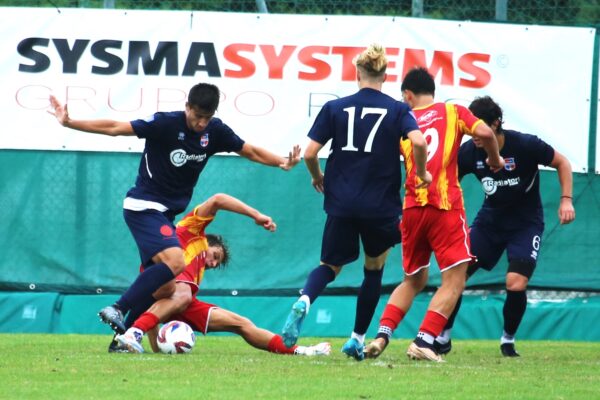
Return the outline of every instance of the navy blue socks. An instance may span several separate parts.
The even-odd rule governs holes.
[[[382,282],[383,268],[380,270],[367,270],[365,267],[364,272],[364,278],[357,297],[356,313],[354,329],[354,332],[358,334],[365,334],[370,324],[380,297]]]
[[[327,285],[335,279],[335,272],[329,267],[325,265],[319,265],[310,273],[303,289],[303,295],[307,295],[309,297],[311,304],[315,301],[317,297],[321,294]]]
[[[145,269],[121,297],[116,303],[116,306],[125,314],[135,306],[147,304],[151,298],[154,302],[152,295],[161,286],[175,278],[170,268],[165,263],[160,263]]]

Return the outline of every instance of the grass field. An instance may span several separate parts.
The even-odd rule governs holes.
[[[345,339],[331,337],[333,352],[329,357],[304,357],[275,355],[253,349],[236,336],[200,337],[192,353],[184,355],[140,354],[108,354],[106,350],[110,335],[0,334],[0,399],[307,399],[561,399],[600,399],[600,343],[524,341],[517,342],[522,358],[507,359],[500,356],[497,341],[456,341],[452,352],[443,364],[409,361],[405,355],[409,340],[393,340],[380,359],[357,362],[338,352]],[[303,345],[325,339],[301,338]]]

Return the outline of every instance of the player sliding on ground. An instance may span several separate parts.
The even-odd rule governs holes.
[[[214,269],[226,264],[229,258],[229,250],[221,237],[205,233],[206,226],[214,220],[216,213],[220,210],[226,210],[249,216],[258,225],[271,232],[276,231],[276,225],[272,218],[259,212],[236,198],[223,194],[217,194],[196,207],[177,224],[176,233],[183,248],[186,265],[185,271],[176,278],[176,289],[174,294],[168,298],[164,298],[156,302],[134,322],[124,334],[116,336],[111,348],[112,352],[129,352],[140,353],[144,352],[141,342],[144,333],[148,333],[150,344],[153,350],[157,352],[156,337],[159,322],[178,320],[186,322],[195,330],[205,334],[209,332],[230,332],[240,335],[253,347],[275,353],[303,355],[328,355],[330,351],[330,343],[320,343],[314,346],[295,346],[288,348],[284,345],[281,337],[267,330],[256,327],[250,320],[235,313],[198,300],[195,296],[199,289],[205,270]]]

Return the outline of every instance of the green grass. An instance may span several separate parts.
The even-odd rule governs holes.
[[[357,362],[338,352],[345,339],[331,338],[333,350],[332,356],[312,358],[275,355],[250,348],[242,339],[233,336],[199,337],[196,347],[189,355],[135,354],[107,354],[106,349],[110,336],[84,335],[0,334],[0,399],[7,399],[233,399],[449,399],[592,399],[600,397],[600,343],[525,341],[517,342],[522,358],[507,359],[500,356],[497,341],[454,341],[454,349],[443,364],[409,361],[405,355],[409,340],[393,340],[380,359]],[[301,338],[303,343],[316,342],[315,338]]]

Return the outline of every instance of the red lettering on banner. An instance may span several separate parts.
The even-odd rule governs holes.
[[[398,80],[398,76],[399,75],[390,73],[390,70],[394,70],[397,66],[396,61],[389,58],[389,57],[394,56],[398,56],[401,49],[397,48],[386,48],[386,54],[388,58],[388,63],[386,71],[387,75],[386,80],[386,82],[391,83],[397,82]]]
[[[299,79],[312,81],[323,80],[329,77],[331,73],[331,67],[327,62],[314,57],[315,54],[319,54],[328,55],[330,48],[327,46],[308,46],[300,50],[298,57],[299,61],[306,66],[313,68],[315,72],[305,72],[301,71],[297,74]]]
[[[224,76],[232,78],[247,78],[252,76],[256,72],[256,67],[253,61],[239,54],[241,52],[254,52],[256,46],[252,44],[232,44],[225,47],[223,54],[226,60],[240,67],[238,70],[226,69],[224,71]]]
[[[366,49],[363,47],[333,47],[331,53],[334,54],[338,54],[342,55],[342,81],[354,81],[356,78],[356,68],[353,62],[354,58]]]
[[[403,71],[403,76],[415,67],[426,67],[435,78],[441,70],[441,84],[446,85],[453,85],[454,81],[453,52],[434,51],[431,65],[427,65],[425,50],[421,49],[406,49],[405,53]]]
[[[491,74],[482,66],[475,65],[477,63],[488,64],[491,57],[489,54],[479,53],[467,53],[459,57],[455,69],[453,59],[454,55],[452,52],[440,51],[434,51],[432,60],[430,65],[427,64],[425,50],[421,49],[406,49],[404,54],[403,73],[402,77],[411,69],[417,66],[427,68],[434,77],[441,73],[441,84],[451,86],[456,84],[455,79],[455,71],[457,70],[472,76],[473,79],[462,78],[458,79],[458,85],[462,87],[471,88],[482,88],[488,85],[491,80]]]
[[[271,45],[259,45],[269,69],[268,75],[269,79],[283,79],[283,70],[285,66],[295,50],[297,46],[284,45],[280,53],[278,54],[276,53],[275,46]]]
[[[50,87],[39,85],[27,85],[18,89],[15,94],[15,101],[21,108],[32,110],[40,110],[47,109],[49,106],[48,98],[52,91]]]
[[[482,88],[488,85],[491,80],[491,74],[483,68],[474,64],[478,62],[485,63],[489,63],[490,59],[490,54],[474,53],[467,53],[460,57],[458,61],[458,66],[460,70],[468,74],[472,75],[474,79],[465,79],[463,78],[459,79],[459,86],[470,88]]]
[[[269,94],[265,92],[255,91],[247,91],[237,95],[234,100],[235,109],[239,112],[244,115],[256,117],[257,116],[263,116],[272,112],[275,106],[275,99]]]
[[[96,89],[90,87],[72,86],[67,86],[66,88],[65,103],[68,104],[68,103],[72,104],[78,101],[85,103],[91,110],[96,110],[94,106],[92,101],[97,95]]]
[[[454,85],[454,75],[453,56],[453,52],[435,51],[434,50],[432,64],[428,67],[429,71],[434,77],[437,76],[439,71],[441,71],[441,85]]]

